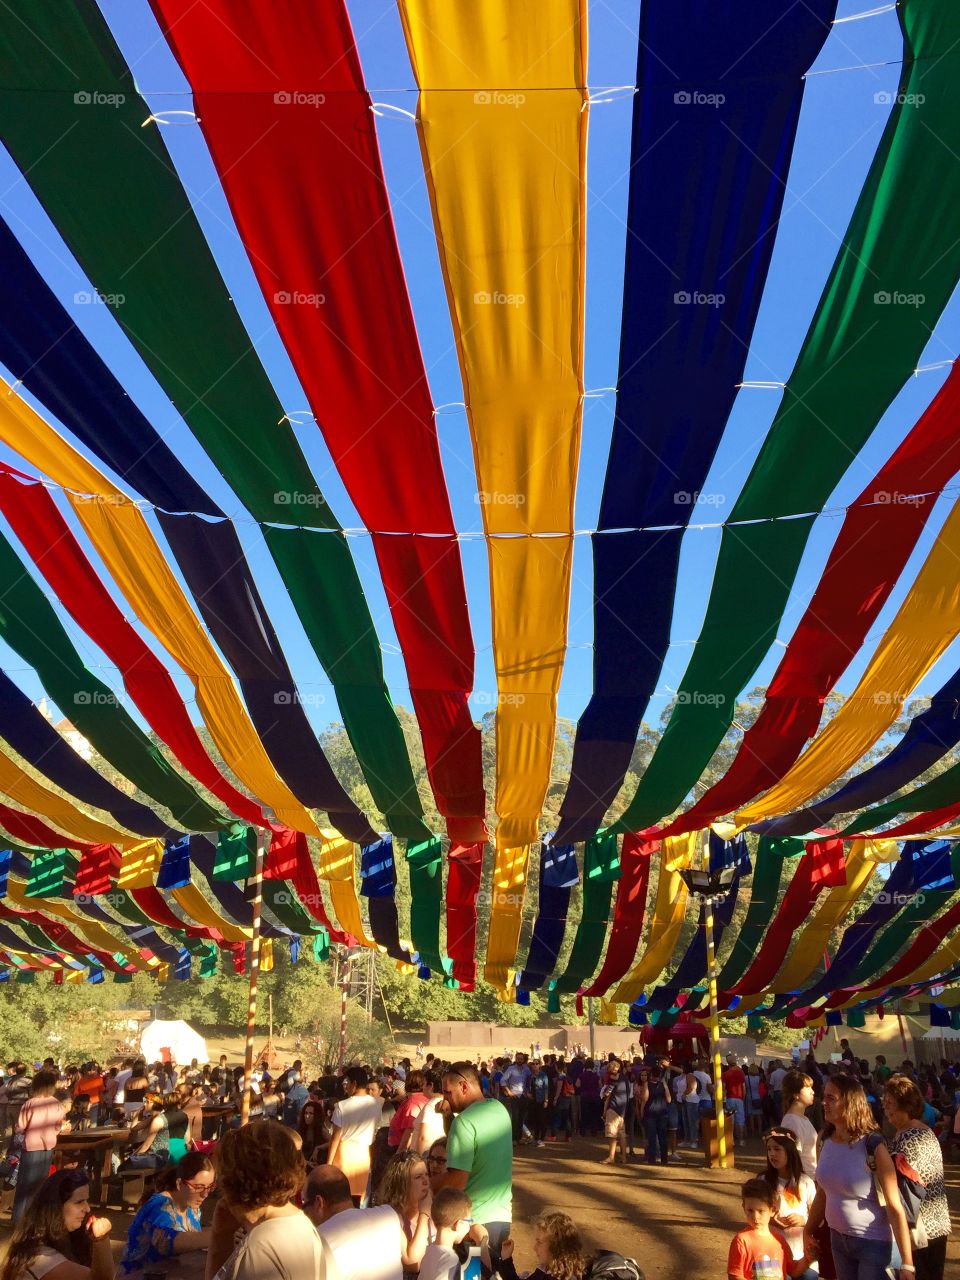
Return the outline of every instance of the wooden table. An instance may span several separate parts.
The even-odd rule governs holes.
[[[97,1203],[103,1203],[104,1188],[112,1173],[112,1155],[129,1140],[133,1129],[125,1127],[104,1127],[75,1132],[63,1133],[58,1138],[55,1149],[54,1158],[58,1169],[64,1165],[63,1157],[67,1152],[81,1157],[80,1163],[87,1163],[81,1158],[102,1151],[102,1160],[98,1166],[94,1164],[93,1197]]]

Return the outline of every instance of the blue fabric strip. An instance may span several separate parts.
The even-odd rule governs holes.
[[[929,707],[911,720],[905,733],[892,751],[831,795],[809,807],[768,821],[750,829],[765,834],[790,835],[803,834],[824,825],[837,814],[851,813],[885,799],[916,779],[960,743],[960,671],[957,671],[933,696]]]
[[[578,841],[592,837],[625,777],[646,705],[656,686],[669,640],[682,531],[627,533],[642,526],[686,526],[693,514],[720,519],[702,489],[741,382],[778,224],[807,71],[825,42],[837,0],[783,0],[773,22],[768,0],[673,0],[641,6],[637,91],[634,97],[626,262],[616,415],[593,554],[595,582],[594,693],[578,725],[570,783],[562,805],[557,840]]]

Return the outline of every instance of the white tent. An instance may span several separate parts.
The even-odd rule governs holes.
[[[938,1040],[953,1041],[960,1040],[960,1031],[951,1027],[931,1027],[922,1038],[925,1040]]]
[[[141,1036],[141,1054],[149,1064],[165,1057],[163,1050],[168,1050],[173,1062],[182,1065],[189,1064],[194,1057],[201,1064],[209,1062],[205,1040],[183,1020],[163,1020],[155,1019],[148,1024]]]

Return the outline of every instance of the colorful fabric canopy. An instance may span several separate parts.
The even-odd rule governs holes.
[[[774,24],[764,0],[679,0],[673,4],[642,4],[631,148],[627,243],[616,416],[593,551],[595,583],[594,692],[578,726],[571,776],[561,812],[559,840],[586,840],[596,831],[627,772],[644,710],[655,688],[667,649],[683,528],[693,514],[742,378],[780,216],[803,91],[803,75],[818,55],[836,8],[836,0],[795,0],[781,6]],[[706,191],[737,202],[735,218],[721,218]]]
[[[956,69],[949,55],[960,38],[960,9],[928,0],[904,0],[897,11],[904,38],[903,70],[895,102],[869,174],[772,427],[723,531],[720,553],[704,624],[663,737],[618,825],[623,831],[642,828],[670,813],[685,797],[730,725],[738,692],[745,686],[774,638],[813,521],[802,513],[818,511],[911,372],[960,274],[960,245],[942,199],[960,199],[960,167],[941,165],[942,153],[960,149],[960,115],[951,107],[949,87]],[[750,582],[751,609],[731,611],[730,604]],[[881,295],[915,298],[918,305],[889,305]],[[777,515],[799,518],[770,522]]]
[[[466,703],[473,684],[473,649],[459,553],[443,472],[429,392],[386,194],[372,115],[345,6],[338,1],[318,7],[303,0],[262,0],[239,9],[225,0],[198,6],[186,0],[153,0],[153,8],[192,86],[198,117],[262,290],[345,485],[368,528],[388,530],[373,540],[404,656],[435,797],[453,840],[472,842],[485,835],[479,736]],[[293,185],[299,199],[277,200],[275,193]],[[393,828],[400,835],[427,835]]]

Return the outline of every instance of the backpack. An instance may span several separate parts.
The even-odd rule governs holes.
[[[651,1083],[649,1090],[649,1097],[645,1110],[651,1114],[658,1115],[666,1112],[668,1108],[668,1096],[666,1087],[662,1079]]]
[[[644,1280],[644,1274],[640,1269],[636,1261],[612,1251],[600,1250],[588,1265],[584,1273],[583,1280]]]
[[[573,1096],[575,1092],[575,1086],[569,1079],[565,1079],[561,1086],[561,1095],[565,1097]]]

